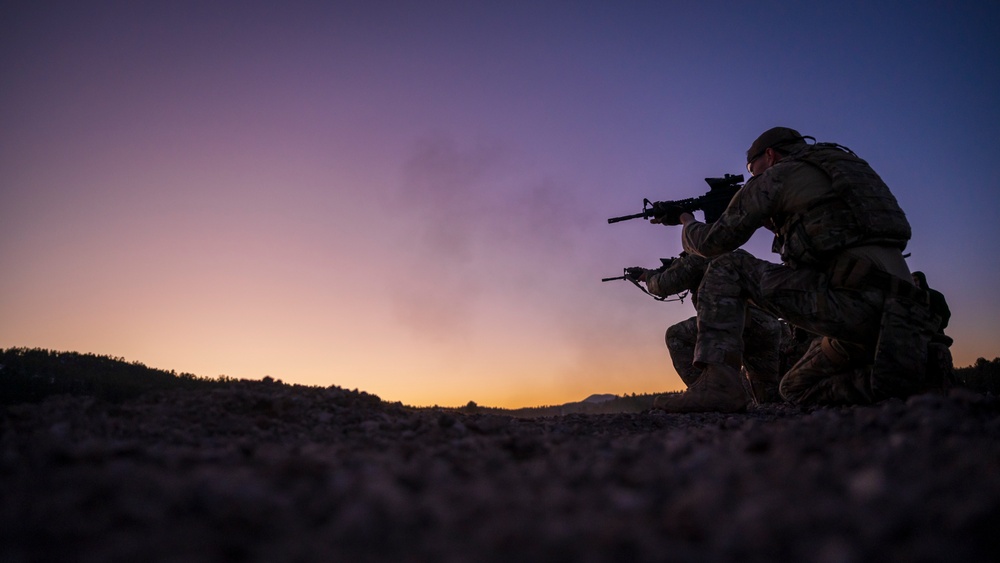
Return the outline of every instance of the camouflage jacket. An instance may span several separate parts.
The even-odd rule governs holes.
[[[698,222],[688,224],[681,235],[686,252],[711,257],[736,249],[747,241],[759,227],[765,227],[776,234],[772,248],[788,266],[824,267],[842,249],[868,245],[877,245],[904,249],[910,236],[910,227],[903,212],[887,187],[865,161],[835,145],[821,143],[787,156],[759,176],[752,177],[735,196],[719,220],[709,225]]]
[[[691,290],[693,297],[703,277],[707,266],[710,260],[701,256],[688,254],[676,258],[666,270],[649,276],[646,281],[647,289],[651,294],[662,297],[666,297]]]
[[[697,291],[711,259],[693,254],[685,254],[674,260],[670,267],[663,271],[649,276],[646,281],[647,289],[651,294],[664,297],[681,293],[687,290],[691,292],[693,302],[697,303]],[[738,249],[733,252],[748,254],[745,250]]]

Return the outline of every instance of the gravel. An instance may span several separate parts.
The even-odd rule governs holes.
[[[823,563],[863,561],[996,561],[1000,548],[1000,399],[963,389],[860,407],[802,409],[786,405],[765,406],[744,414],[673,415],[654,412],[525,418],[434,409],[411,409],[354,391],[243,381],[209,389],[157,392],[119,403],[67,396],[0,408],[0,561],[443,561],[805,561]]]

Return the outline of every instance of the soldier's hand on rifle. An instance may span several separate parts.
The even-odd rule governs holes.
[[[639,267],[629,267],[625,269],[625,277],[632,281],[645,282],[648,275],[649,270]]]
[[[656,216],[650,219],[650,223],[659,224],[670,225],[672,226],[681,224],[681,215],[686,213],[683,207],[676,205],[669,204],[656,208]],[[662,205],[658,201],[657,206]]]

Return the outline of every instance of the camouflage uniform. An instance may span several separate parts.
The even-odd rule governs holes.
[[[771,315],[751,306],[742,335],[747,352],[742,359],[754,395],[761,402],[778,401],[777,386],[779,378],[779,355],[782,325]],[[665,297],[687,291],[691,292],[693,301],[697,307],[700,285],[710,261],[704,257],[687,254],[675,259],[671,266],[662,272],[650,275],[646,282],[650,294]],[[665,340],[674,367],[683,382],[689,387],[697,381],[702,369],[693,362],[697,333],[697,317],[692,317],[667,328]],[[751,256],[743,250],[735,250],[734,253]]]
[[[796,403],[864,403],[892,395],[904,395],[915,390],[904,374],[895,373],[893,380],[873,378],[869,369],[877,349],[893,348],[894,341],[879,341],[884,304],[906,285],[913,286],[902,252],[910,236],[910,225],[889,190],[867,163],[838,146],[829,144],[808,145],[800,138],[782,149],[787,155],[760,175],[752,177],[736,195],[723,215],[714,224],[688,223],[681,234],[686,252],[714,258],[701,284],[702,299],[698,301],[698,337],[694,359],[700,363],[738,366],[743,352],[742,332],[747,301],[770,313],[808,331],[827,337],[814,339],[800,361],[783,377],[780,388],[783,398]],[[774,250],[780,254],[785,264],[774,264],[734,250],[743,244],[763,225],[775,232]],[[902,331],[884,331],[894,339]],[[903,350],[907,343],[901,343],[893,349]]]
[[[913,272],[913,278],[915,285],[928,293],[929,301],[929,307],[931,314],[939,320],[936,331],[932,337],[929,349],[928,372],[927,379],[933,379],[940,377],[943,389],[955,385],[953,360],[950,350],[953,340],[943,332],[950,322],[951,312],[943,293],[929,287],[926,276],[922,271]]]
[[[927,281],[926,276],[923,272],[918,271],[911,273],[916,286],[926,291],[929,295],[930,307],[933,314],[937,315],[940,319],[939,330],[943,332],[948,325],[951,317],[951,312],[944,295],[940,292],[930,287]]]
[[[782,326],[782,330],[780,350],[780,362],[779,373],[783,375],[802,358],[812,342],[818,336],[799,327],[795,327],[786,321],[781,321]]]

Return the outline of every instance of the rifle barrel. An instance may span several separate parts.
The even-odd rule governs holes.
[[[611,224],[627,220],[635,219],[640,218],[645,218],[650,216],[645,212],[624,216],[609,218],[607,223]]]

